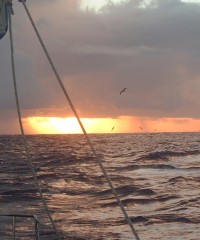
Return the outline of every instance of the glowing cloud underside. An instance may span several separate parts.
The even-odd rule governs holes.
[[[79,1],[80,9],[83,10],[92,10],[96,12],[100,11],[101,9],[110,3],[114,4],[118,4],[128,1],[126,0],[81,0]]]
[[[120,4],[124,2],[126,2],[129,0],[79,0],[79,5],[80,9],[84,11],[88,10],[93,11],[97,13],[101,11],[103,7],[104,7],[111,3],[115,5]],[[138,7],[141,8],[156,7],[156,2],[153,0],[144,0],[139,2],[138,3]],[[200,0],[181,0],[181,2],[195,4],[200,4]]]
[[[181,0],[181,2],[190,3],[200,4],[200,0]]]

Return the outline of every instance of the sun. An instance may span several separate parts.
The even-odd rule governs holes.
[[[38,116],[34,117],[29,117],[25,120],[26,124],[26,128],[30,129],[29,130],[28,132],[39,134],[81,134],[82,130],[76,118],[74,117],[60,118],[62,117],[43,117]],[[120,126],[120,120],[118,119],[106,118],[82,118],[81,121],[87,133],[107,133],[112,132],[115,128],[115,132],[122,128]]]
[[[82,132],[77,120],[75,119],[77,118],[70,117],[66,118],[52,117],[31,117],[27,120],[32,129],[37,133],[42,134],[53,134],[80,133]]]

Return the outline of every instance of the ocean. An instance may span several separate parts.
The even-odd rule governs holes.
[[[91,140],[111,179],[122,202],[130,217],[141,240],[200,240],[200,132],[196,133],[152,133],[130,134],[96,134],[90,135]],[[117,203],[102,173],[91,152],[83,135],[27,135],[28,146],[39,181],[53,218],[57,227],[62,234],[77,236],[77,239],[100,240],[126,240],[135,239]],[[0,136],[0,215],[7,214],[35,214],[42,223],[47,227],[51,226],[44,209],[27,163],[26,156],[21,136],[15,135]],[[10,238],[8,225],[10,220],[5,217],[1,217],[0,226],[0,239],[5,240]],[[16,224],[17,231],[28,232],[31,227],[28,220],[20,220]],[[27,235],[15,239],[34,239]],[[47,236],[43,239],[54,239]]]

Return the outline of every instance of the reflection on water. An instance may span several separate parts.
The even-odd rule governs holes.
[[[196,240],[200,239],[200,231],[198,227],[200,222],[200,212],[199,208],[200,198],[200,142],[200,133],[167,133],[157,134],[124,134],[91,135],[92,141],[109,174],[124,205],[140,237],[145,240],[156,239],[168,240],[175,239],[182,240],[191,239]],[[113,196],[82,135],[46,135],[28,136],[29,146],[39,180],[53,217],[61,233],[74,235],[91,240],[112,240],[119,239],[123,240],[134,239]],[[51,226],[45,213],[37,190],[34,185],[30,172],[25,163],[26,159],[20,136],[1,136],[0,141],[0,208],[1,214],[14,213],[21,213],[36,214],[45,227]],[[28,232],[32,227],[25,221],[21,230]],[[41,239],[54,239],[47,234]],[[3,234],[1,229],[0,234]]]

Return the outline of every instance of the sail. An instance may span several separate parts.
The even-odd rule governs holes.
[[[9,15],[12,10],[12,4],[11,0],[0,0],[0,39],[2,39],[6,33],[8,28],[8,19]]]

